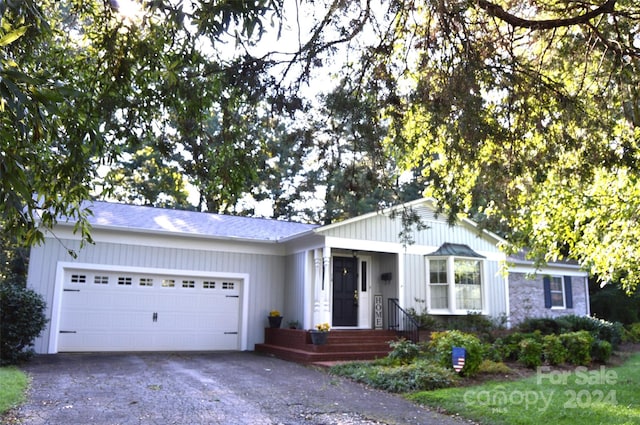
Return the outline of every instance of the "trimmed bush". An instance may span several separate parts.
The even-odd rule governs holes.
[[[594,338],[607,341],[614,347],[617,347],[623,339],[624,332],[624,328],[622,324],[617,322],[610,322],[593,317],[572,315],[568,315],[555,318],[527,318],[519,325],[519,329],[523,332],[539,332],[544,335],[554,334],[558,335],[563,333],[580,331],[585,330],[591,333]]]
[[[429,349],[433,351],[437,363],[443,367],[448,368],[452,368],[452,351],[453,347],[462,347],[466,349],[466,358],[464,367],[460,373],[464,376],[471,376],[476,374],[483,359],[483,345],[477,336],[459,331],[453,330],[452,331],[436,332],[432,333]]]
[[[44,313],[46,304],[41,296],[35,292],[19,284],[13,283],[2,283],[0,289],[0,365],[14,364],[27,359],[34,353],[31,349],[34,339],[39,336],[46,326],[47,320]]]
[[[542,357],[543,347],[541,343],[534,338],[529,337],[524,339],[520,341],[519,346],[518,361],[527,367],[532,369],[537,367],[542,364]]]
[[[568,315],[556,319],[560,326],[565,332],[578,331],[584,330],[589,332],[594,338],[609,342],[613,347],[617,347],[622,340],[624,328],[622,324],[617,322],[610,322],[593,317],[585,316]]]
[[[541,337],[539,333],[526,333],[515,332],[502,338],[497,339],[493,345],[493,346],[501,355],[503,360],[508,360],[517,361],[520,351],[520,342],[527,338],[532,338],[539,342]]]
[[[568,353],[561,340],[559,336],[555,335],[545,335],[542,339],[542,353],[544,361],[552,365],[558,365],[562,364],[566,361]]]
[[[605,363],[608,361],[612,353],[612,345],[607,341],[600,340],[596,339],[593,343],[591,347],[591,356],[593,360],[598,362]]]
[[[566,333],[559,336],[564,346],[567,350],[567,361],[572,364],[577,365],[582,365],[587,366],[591,361],[591,347],[595,339],[588,331],[581,331]]]

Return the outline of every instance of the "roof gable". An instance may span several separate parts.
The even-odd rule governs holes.
[[[473,245],[474,249],[483,249],[481,245],[488,249],[495,250],[496,246],[506,242],[502,238],[488,231],[480,229],[476,223],[469,219],[462,217],[453,225],[448,222],[445,217],[436,213],[437,209],[434,200],[430,198],[423,198],[386,209],[366,214],[342,221],[316,228],[314,232],[321,235],[348,238],[392,242],[402,242],[399,234],[406,231],[401,221],[400,215],[403,209],[411,209],[428,228],[419,230],[414,227],[411,229],[412,235],[411,239],[417,244],[438,246],[445,242],[458,242]],[[480,246],[479,239],[484,241]],[[392,221],[394,214],[398,215]],[[459,230],[457,236],[455,230]],[[451,236],[456,239],[450,240]]]

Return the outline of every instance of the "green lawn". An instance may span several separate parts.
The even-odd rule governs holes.
[[[0,367],[0,416],[8,410],[23,401],[25,396],[25,392],[28,382],[27,376],[17,368],[13,367]]]
[[[574,368],[561,372],[539,369],[534,376],[519,381],[509,382],[491,382],[479,386],[462,388],[452,388],[416,393],[407,397],[416,402],[447,411],[486,424],[530,424],[551,423],[555,425],[636,424],[640,424],[640,353],[632,356],[620,367],[603,366],[595,370],[588,370],[584,368]]]

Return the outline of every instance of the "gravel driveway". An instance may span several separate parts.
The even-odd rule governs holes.
[[[219,353],[65,354],[38,356],[24,367],[32,379],[28,402],[14,412],[14,422],[27,425],[84,424],[253,424],[460,424],[464,422],[421,408],[397,396],[371,389],[316,369],[249,352]]]

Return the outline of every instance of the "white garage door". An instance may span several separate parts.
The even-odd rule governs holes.
[[[81,351],[156,351],[239,350],[240,297],[241,281],[216,277],[206,278],[182,277],[178,275],[161,275],[75,270],[67,270],[65,274],[60,314],[60,322],[58,340],[58,352]]]

